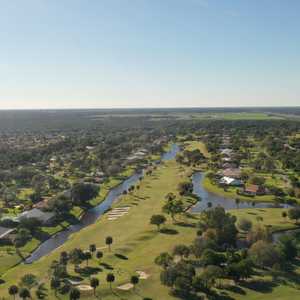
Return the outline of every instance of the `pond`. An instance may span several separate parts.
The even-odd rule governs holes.
[[[205,176],[203,172],[195,172],[192,176],[193,189],[193,193],[200,197],[201,201],[197,202],[195,206],[192,207],[191,212],[196,213],[200,212],[207,208],[209,201],[212,205],[212,207],[218,206],[222,206],[226,210],[241,208],[260,208],[281,207],[289,207],[289,205],[283,205],[279,206],[268,202],[255,202],[255,206],[252,205],[252,201],[241,201],[237,207],[234,199],[223,197],[209,192],[205,189],[203,185],[203,181]]]

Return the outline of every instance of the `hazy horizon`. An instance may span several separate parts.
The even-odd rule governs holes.
[[[0,109],[97,109],[120,108],[253,107],[298,106],[300,97],[300,16],[300,2],[292,0],[282,1],[261,0],[245,1],[228,0],[224,1],[210,0],[116,0],[86,1],[82,0],[18,1],[3,1],[0,13],[0,26],[4,29],[0,33]]]

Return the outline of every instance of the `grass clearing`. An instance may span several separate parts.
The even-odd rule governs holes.
[[[191,151],[196,150],[196,149],[200,150],[203,155],[207,158],[211,157],[210,156],[210,154],[207,149],[205,144],[203,142],[199,141],[189,141],[184,143],[186,146],[186,150]]]
[[[247,219],[251,221],[253,225],[260,224],[266,226],[270,228],[272,232],[291,229],[297,228],[296,224],[292,221],[287,218],[289,217],[283,218],[281,213],[289,211],[287,209],[281,208],[252,208],[250,209],[242,209],[230,210],[230,213],[236,216],[238,219],[243,218]],[[262,217],[262,221],[257,221],[257,217]]]

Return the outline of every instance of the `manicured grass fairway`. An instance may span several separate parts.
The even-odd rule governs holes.
[[[107,216],[103,216],[98,222],[73,235],[68,242],[48,256],[31,265],[20,265],[8,271],[2,278],[7,282],[3,285],[0,285],[0,295],[7,295],[7,287],[12,284],[18,283],[21,276],[27,273],[32,273],[37,275],[42,280],[49,281],[49,277],[48,272],[50,263],[55,259],[58,259],[60,252],[65,251],[69,251],[77,246],[87,250],[89,245],[94,243],[100,248],[105,247],[103,250],[105,254],[102,261],[114,267],[113,271],[116,277],[116,281],[114,287],[129,281],[130,275],[134,274],[138,270],[145,271],[151,275],[147,280],[141,280],[136,292],[130,291],[124,292],[114,289],[114,291],[128,299],[141,299],[137,292],[144,297],[150,297],[154,299],[174,299],[168,294],[169,289],[165,287],[161,286],[159,279],[160,268],[153,263],[155,257],[164,251],[171,251],[174,246],[179,243],[183,243],[190,244],[195,236],[195,228],[173,225],[169,219],[167,226],[170,229],[175,229],[179,234],[168,234],[158,233],[155,227],[149,224],[150,217],[154,214],[161,213],[161,207],[165,201],[164,197],[169,192],[176,192],[176,188],[178,183],[186,178],[183,169],[177,165],[175,161],[171,161],[160,167],[154,172],[152,176],[146,176],[140,184],[140,190],[131,195],[127,196],[116,205],[132,205],[128,214],[113,221],[108,221]],[[99,290],[104,299],[117,299],[116,295],[112,295],[108,285],[105,281],[105,276],[109,271],[100,266],[104,270],[97,274],[101,282]],[[110,254],[104,244],[104,238],[110,234],[114,239],[113,252]],[[118,258],[113,254],[117,253],[127,256],[128,260]],[[83,295],[85,299],[95,299],[91,294]],[[94,260],[89,265],[99,267],[98,261]],[[68,271],[73,274],[73,267],[71,264]],[[50,289],[50,299],[54,299],[53,293]],[[189,218],[188,222],[196,222],[197,220]],[[67,296],[61,296],[61,299],[67,299]],[[87,276],[85,282],[89,281]]]
[[[192,141],[184,143],[187,145],[186,150],[192,151],[198,149],[201,151],[204,156],[208,158],[209,156],[210,158],[210,154],[207,149],[205,144],[203,142],[199,141]]]
[[[251,221],[253,225],[260,224],[266,226],[270,228],[272,232],[277,231],[296,228],[295,222],[291,221],[288,217],[284,218],[282,216],[282,212],[287,212],[287,209],[279,208],[253,208],[249,209],[242,209],[230,210],[230,213],[234,215],[238,218],[245,218]],[[264,219],[258,222],[256,217],[261,217]]]

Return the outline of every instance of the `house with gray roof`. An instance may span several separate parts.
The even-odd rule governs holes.
[[[12,234],[17,230],[14,228],[8,228],[0,226],[0,240],[6,240],[10,239],[11,234]]]
[[[55,216],[56,215],[52,212],[45,212],[37,208],[33,208],[32,210],[26,211],[22,213],[18,216],[18,220],[20,221],[23,219],[27,219],[34,218],[38,220],[43,224],[45,225],[50,224],[53,220]]]

